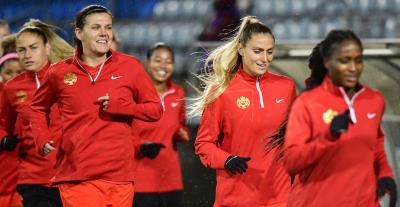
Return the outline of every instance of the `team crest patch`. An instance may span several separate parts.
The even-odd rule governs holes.
[[[77,78],[76,74],[72,73],[73,72],[69,72],[65,74],[64,77],[64,83],[68,85],[73,85],[77,82]]]
[[[322,118],[323,118],[324,123],[329,124],[330,124],[334,117],[338,115],[338,112],[331,109],[329,109],[324,113]]]
[[[22,90],[21,90],[16,93],[16,97],[19,102],[23,102],[26,101],[27,97],[27,95],[26,91]]]
[[[236,102],[237,102],[237,106],[242,109],[244,109],[248,107],[249,107],[250,103],[250,102],[249,98],[242,96],[239,98],[238,98]]]

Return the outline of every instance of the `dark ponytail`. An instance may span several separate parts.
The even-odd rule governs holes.
[[[321,52],[321,45],[323,44],[323,40],[322,42],[318,44],[313,48],[312,52],[309,57],[309,61],[308,65],[309,69],[310,67],[311,73],[310,77],[306,80],[306,89],[308,90],[317,86],[321,84],[327,72],[327,70],[324,65],[324,61]]]
[[[285,119],[274,133],[269,137],[268,136],[269,141],[267,143],[265,147],[266,152],[269,153],[275,149],[276,149],[274,156],[274,160],[277,161],[278,161],[282,158],[283,154],[284,136],[286,132],[287,124],[287,119]]]

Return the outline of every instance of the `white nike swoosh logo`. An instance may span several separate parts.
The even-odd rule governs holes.
[[[178,104],[178,103],[173,102],[172,104],[171,102],[171,106],[174,108],[179,105]]]
[[[371,119],[375,117],[376,115],[376,113],[368,113],[367,116],[368,119]]]
[[[122,76],[113,76],[112,74],[111,79],[114,80],[124,77]]]
[[[275,102],[278,103],[282,102],[284,99],[276,99]]]

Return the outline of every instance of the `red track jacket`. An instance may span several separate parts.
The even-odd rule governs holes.
[[[348,97],[343,90],[334,85],[327,75],[321,85],[309,91],[302,93],[295,102],[290,114],[286,136],[284,159],[284,164],[289,173],[296,176],[295,182],[289,198],[289,206],[326,207],[348,206],[357,207],[374,207],[377,201],[376,192],[376,183],[377,177],[392,176],[392,171],[387,162],[384,147],[384,136],[380,128],[381,121],[384,110],[384,98],[381,93],[364,86],[353,96],[352,100],[344,100]],[[329,132],[329,126],[334,115],[342,113],[351,107],[350,115],[354,123],[349,126],[349,130],[341,135],[340,139],[336,141],[329,141],[333,140]]]
[[[217,169],[217,179],[216,194],[214,206],[244,207],[280,203],[286,203],[288,193],[290,186],[290,178],[281,165],[274,163],[275,153],[266,154],[265,146],[268,141],[267,137],[272,135],[283,121],[287,118],[288,110],[296,94],[294,83],[291,79],[267,72],[262,77],[256,78],[251,77],[240,68],[228,87],[218,99],[206,107],[202,116],[195,144],[195,150],[204,166]],[[248,156],[252,158],[248,163],[249,167],[245,174],[232,176],[224,169],[224,164],[229,155]]]
[[[4,151],[0,152],[0,158],[1,162],[0,167],[0,195],[4,193],[6,193],[15,192],[19,174],[18,171],[19,162],[18,157],[18,150],[15,150],[11,152],[6,152]]]
[[[31,106],[33,110],[31,122],[39,151],[46,142],[53,139],[46,127],[46,113],[54,103],[58,103],[62,122],[62,134],[57,161],[58,165],[55,177],[51,180],[55,182],[70,181],[81,181],[93,179],[101,179],[118,182],[133,182],[134,151],[132,147],[133,139],[131,132],[131,125],[132,119],[139,119],[147,121],[156,121],[162,116],[162,108],[159,98],[142,65],[136,58],[111,50],[107,55],[107,59],[99,66],[91,67],[83,63],[80,59],[77,50],[74,57],[60,62],[51,67],[42,86],[36,94]],[[109,94],[110,99],[107,109],[103,111],[97,98]]]
[[[19,172],[18,184],[33,184],[50,185],[50,177],[54,176],[55,154],[44,157],[40,156],[35,149],[33,138],[29,124],[30,104],[35,92],[40,85],[45,73],[49,70],[50,64],[46,64],[39,72],[35,73],[26,71],[18,75],[14,78],[8,81],[5,85],[1,101],[0,108],[0,137],[9,134],[18,134],[18,137],[22,139],[17,148],[19,155],[20,163],[18,168]],[[60,136],[61,132],[59,121],[59,113],[56,107],[54,107],[50,116],[50,130],[52,134],[56,139]]]
[[[176,146],[176,143],[180,141],[185,141],[178,133],[181,128],[189,131],[185,126],[186,119],[185,108],[185,91],[179,86],[170,84],[167,92],[160,96],[162,102],[165,110],[163,116],[159,121],[151,123],[135,120],[133,123],[133,130],[137,132],[140,138],[140,143],[153,142],[165,144],[166,148],[161,149],[160,154],[153,160],[146,157],[142,158],[138,158],[135,173],[135,192],[163,192],[183,189],[181,168],[178,154]]]
[[[4,151],[0,151],[0,158],[1,162],[0,167],[0,194],[14,192],[16,191],[16,186],[18,178],[18,168],[19,164],[18,155],[18,150],[15,150],[11,152]],[[0,82],[0,94],[2,94],[3,93],[4,83]],[[2,136],[0,139],[4,138]]]

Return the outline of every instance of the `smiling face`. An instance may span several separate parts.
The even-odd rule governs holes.
[[[146,63],[149,74],[153,82],[158,83],[164,83],[171,77],[174,67],[174,59],[173,55],[169,49],[162,47],[155,49],[149,59],[146,59]]]
[[[75,29],[75,33],[77,38],[82,42],[83,51],[83,55],[93,57],[98,57],[105,56],[110,49],[113,37],[112,28],[112,17],[107,13],[94,13],[89,15],[85,19],[85,23],[82,29],[78,28]]]
[[[254,33],[251,37],[244,45],[240,44],[238,51],[242,58],[243,66],[243,70],[248,74],[253,77],[258,77],[264,74],[268,69],[273,59],[273,54],[275,43],[273,38],[271,34],[265,33]]]
[[[27,71],[36,72],[38,71],[49,61],[48,56],[50,52],[50,48],[49,44],[44,42],[42,38],[38,35],[34,33],[28,32],[24,32],[16,38],[16,48],[21,66]]]
[[[338,86],[342,86],[346,91],[354,90],[358,82],[360,77],[363,70],[363,61],[362,50],[359,44],[352,40],[347,40],[338,45],[331,57],[324,61],[325,66],[328,70],[328,74],[334,84]]]

